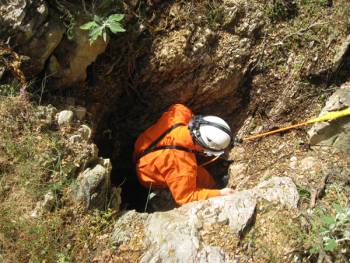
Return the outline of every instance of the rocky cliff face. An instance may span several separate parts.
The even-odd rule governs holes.
[[[39,106],[39,129],[31,129],[37,141],[41,141],[40,129],[54,130],[65,150],[63,160],[69,171],[60,171],[59,175],[65,175],[64,189],[55,193],[60,178],[49,165],[42,176],[54,191],[46,191],[20,218],[27,222],[59,214],[63,228],[70,224],[83,229],[85,220],[88,234],[79,232],[63,236],[64,249],[59,251],[80,260],[81,253],[87,261],[106,262],[167,262],[213,262],[304,261],[343,260],[350,254],[345,233],[337,230],[330,236],[320,232],[323,226],[322,215],[335,215],[333,203],[347,207],[349,198],[349,132],[348,118],[315,125],[307,135],[304,129],[235,146],[227,156],[233,162],[227,170],[230,176],[229,186],[235,187],[236,193],[232,196],[191,203],[167,212],[143,213],[130,209],[131,198],[143,204],[147,197],[140,199],[131,159],[133,142],[138,134],[147,127],[172,103],[185,103],[199,114],[216,114],[226,118],[232,125],[234,132],[241,138],[325,113],[349,107],[349,36],[348,1],[257,1],[235,0],[211,1],[124,1],[117,10],[126,14],[127,33],[108,37],[108,43],[100,39],[90,45],[88,33],[78,27],[90,18],[96,1],[82,1],[86,6],[74,1],[43,1],[22,0],[0,3],[0,39],[17,52],[22,60],[22,68],[28,80],[38,78],[48,96],[43,99],[56,104],[61,111],[51,106]],[[4,184],[0,179],[1,200],[19,200],[16,194],[7,197],[12,182]],[[44,251],[29,252],[20,246],[23,258],[36,254],[31,258],[45,260],[52,254]],[[0,143],[0,171],[9,171],[5,163],[14,161],[1,156],[9,147]],[[14,120],[6,110],[6,121],[25,121],[28,116],[19,110]],[[339,238],[334,254],[325,249],[330,238]],[[6,66],[7,57],[0,52],[0,79]],[[2,259],[2,240],[12,240],[12,231],[6,238],[0,232],[0,262]],[[89,220],[95,208],[103,216]],[[64,254],[56,254],[50,259],[65,260]],[[52,225],[55,234],[65,231]],[[90,126],[83,123],[87,115],[91,122]],[[69,94],[69,98],[61,100],[58,95]],[[23,224],[16,227],[17,233],[22,231]],[[78,105],[69,105],[68,100],[76,101]],[[0,222],[13,223],[10,217]],[[7,210],[12,205],[5,202]]]
[[[65,14],[61,13],[65,11],[69,13],[80,7],[73,4],[66,3],[66,5],[61,4],[57,6],[50,4],[49,1],[38,1],[25,0],[21,1],[7,1],[0,6],[1,21],[0,19],[1,29],[0,34],[2,41],[10,44],[22,57],[22,68],[27,78],[32,79],[41,73],[45,73],[50,83],[51,89],[58,88],[65,88],[83,82],[86,78],[86,68],[97,59],[95,58],[104,51],[107,45],[102,39],[98,39],[93,45],[90,45],[87,32],[79,29],[79,27],[83,22],[83,20],[76,21],[70,25],[73,37],[67,34],[67,25],[65,21],[61,19]],[[70,19],[79,19],[79,16],[77,16]]]

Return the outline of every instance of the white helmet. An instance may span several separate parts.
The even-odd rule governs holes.
[[[213,154],[221,154],[230,144],[232,138],[230,126],[222,119],[218,117],[214,116],[204,116],[197,115],[192,118],[189,125],[192,136],[198,144],[202,146],[205,150],[210,152]]]

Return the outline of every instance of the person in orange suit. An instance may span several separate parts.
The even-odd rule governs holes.
[[[198,165],[196,159],[196,154],[217,155],[221,155],[229,145],[232,139],[230,127],[225,121],[218,117],[214,116],[200,116],[194,115],[190,109],[181,104],[174,104],[160,118],[156,123],[151,126],[139,136],[135,144],[134,153],[133,157],[136,163],[136,170],[139,181],[145,187],[152,189],[169,189],[175,202],[180,205],[199,200],[205,200],[212,197],[221,196],[231,194],[235,191],[229,188],[217,189],[215,181],[204,167]]]

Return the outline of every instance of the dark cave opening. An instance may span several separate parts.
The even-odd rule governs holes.
[[[156,121],[160,116],[170,105],[160,106],[155,99],[149,99],[150,103],[146,105],[140,102],[137,97],[124,94],[114,108],[105,115],[97,128],[96,135],[94,140],[99,149],[100,155],[106,158],[110,158],[112,163],[112,169],[111,180],[113,185],[122,187],[122,204],[121,209],[126,210],[134,209],[139,212],[144,212],[149,190],[141,185],[138,180],[134,167],[135,167],[132,157],[135,143],[138,136],[140,134]],[[230,96],[224,98],[220,101],[214,101],[209,104],[204,106],[196,105],[186,105],[193,110],[194,114],[215,115],[219,116],[226,120],[230,125],[234,136],[241,126],[249,111],[248,107],[250,100],[251,82],[251,78],[247,78],[237,91]],[[217,179],[228,173],[229,162],[222,159],[206,167],[212,176]],[[198,158],[198,163],[203,163],[212,157],[206,158]],[[174,98],[174,103],[177,103]]]

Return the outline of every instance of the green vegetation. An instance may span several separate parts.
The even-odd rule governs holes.
[[[266,13],[267,11],[267,16],[274,22],[278,21],[287,20],[297,15],[298,11],[298,7],[294,0],[273,0],[268,3]]]
[[[20,90],[20,89],[19,85],[13,84],[2,84],[4,85],[0,85],[0,96],[6,96],[13,97],[18,95]]]
[[[318,253],[323,250],[332,252],[338,250],[338,251],[343,247],[348,247],[345,245],[347,241],[348,246],[350,242],[350,206],[346,207],[343,207],[338,204],[334,204],[333,207],[335,210],[335,214],[328,213],[323,211],[319,209],[316,212],[312,222],[312,229],[315,237],[314,244],[315,244],[310,250],[311,253]]]
[[[89,32],[89,37],[90,43],[92,43],[102,36],[105,42],[106,40],[107,42],[107,37],[108,33],[107,28],[111,32],[115,34],[121,32],[125,32],[125,29],[124,29],[121,24],[121,20],[125,17],[124,16],[123,14],[113,14],[107,17],[102,17],[95,15],[92,21],[86,23],[79,27],[81,28],[81,29],[90,31]]]
[[[213,4],[211,5],[209,4],[208,8],[208,12],[206,17],[206,21],[205,21],[208,25],[210,29],[215,30],[219,29],[223,21],[224,15],[224,8],[221,6],[217,4]]]
[[[39,116],[40,109],[17,97],[8,97],[0,96],[0,225],[0,262],[2,258],[9,262],[75,262],[83,258],[89,258],[90,249],[96,245],[96,238],[111,227],[115,216],[111,210],[85,212],[71,203],[68,188],[74,176],[74,168],[69,160],[71,153],[64,144],[60,132],[44,124]],[[54,195],[53,207],[38,216],[32,215],[38,202],[44,200],[44,195],[50,192]]]

